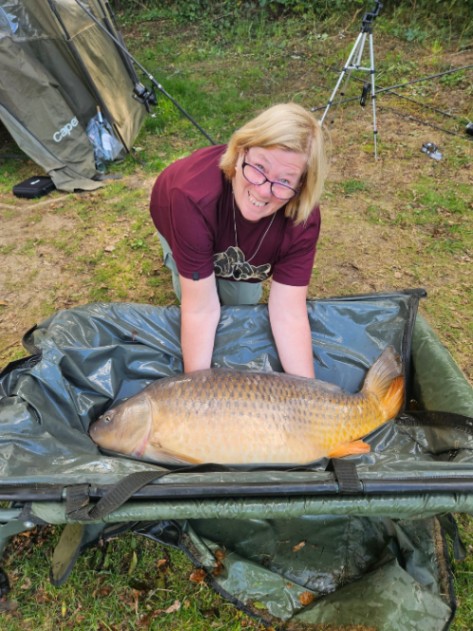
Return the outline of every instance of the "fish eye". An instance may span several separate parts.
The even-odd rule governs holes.
[[[112,416],[110,415],[105,415],[103,418],[104,423],[108,424],[109,423],[112,421]]]

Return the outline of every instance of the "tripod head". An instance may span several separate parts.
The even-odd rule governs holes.
[[[369,12],[364,15],[362,21],[362,26],[361,31],[364,33],[372,33],[374,21],[379,14],[384,5],[380,1],[376,0],[374,8],[372,12]]]

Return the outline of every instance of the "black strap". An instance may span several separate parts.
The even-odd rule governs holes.
[[[67,487],[65,490],[65,505],[66,517],[75,520],[81,520],[83,516],[87,514],[89,508],[90,494],[90,484],[78,484],[76,485]]]
[[[84,484],[71,486],[66,488],[66,515],[68,519],[85,522],[95,520],[100,520],[121,506],[137,491],[147,484],[171,472],[167,470],[162,472],[147,470],[133,473],[127,476],[112,487],[95,505],[91,507],[90,502],[90,485]]]
[[[195,472],[224,471],[228,470],[225,466],[209,463],[197,465],[188,465],[174,469],[165,470],[161,472],[154,470],[143,471],[133,473],[121,480],[107,493],[98,502],[92,509],[88,510],[88,519],[101,519],[121,506],[136,492],[146,485],[167,475],[179,472]]]
[[[147,484],[170,473],[170,471],[157,472],[157,470],[134,472],[121,480],[105,495],[101,498],[93,508],[88,511],[88,515],[90,519],[101,519],[121,506],[137,491]]]
[[[456,561],[463,561],[467,555],[467,551],[464,543],[461,538],[459,529],[456,521],[452,514],[446,514],[438,517],[442,527],[449,536],[452,542],[453,556]]]
[[[358,494],[363,492],[363,484],[358,475],[355,462],[344,459],[332,459],[330,464],[339,487],[340,494]]]
[[[434,410],[408,410],[397,417],[396,422],[403,425],[422,426],[438,426],[443,428],[448,427],[463,431],[469,434],[473,434],[473,417],[453,412]]]
[[[154,470],[141,471],[132,473],[121,480],[110,489],[94,506],[90,507],[90,485],[86,484],[72,486],[66,488],[66,516],[70,519],[78,521],[89,521],[102,519],[119,508],[138,491],[143,487],[169,474],[180,472],[197,472],[228,471],[226,466],[211,464],[192,465],[160,471]]]

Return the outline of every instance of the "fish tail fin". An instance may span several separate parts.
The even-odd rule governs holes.
[[[402,373],[402,363],[400,357],[390,345],[383,352],[370,369],[367,374],[362,390],[366,394],[374,394],[379,400],[383,415],[386,420],[393,418],[397,415],[402,406],[404,398],[404,379]]]
[[[389,388],[381,402],[381,406],[386,420],[395,418],[401,409],[404,401],[404,379],[402,375],[393,379]]]

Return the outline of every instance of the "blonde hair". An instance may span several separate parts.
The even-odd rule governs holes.
[[[276,104],[264,111],[233,133],[228,143],[227,148],[220,161],[220,168],[228,179],[232,180],[236,172],[236,165],[241,152],[253,147],[276,148],[305,154],[307,158],[306,168],[302,176],[298,194],[286,204],[285,215],[293,219],[296,224],[306,220],[320,199],[327,171],[327,162],[321,125],[312,114],[296,103]]]

